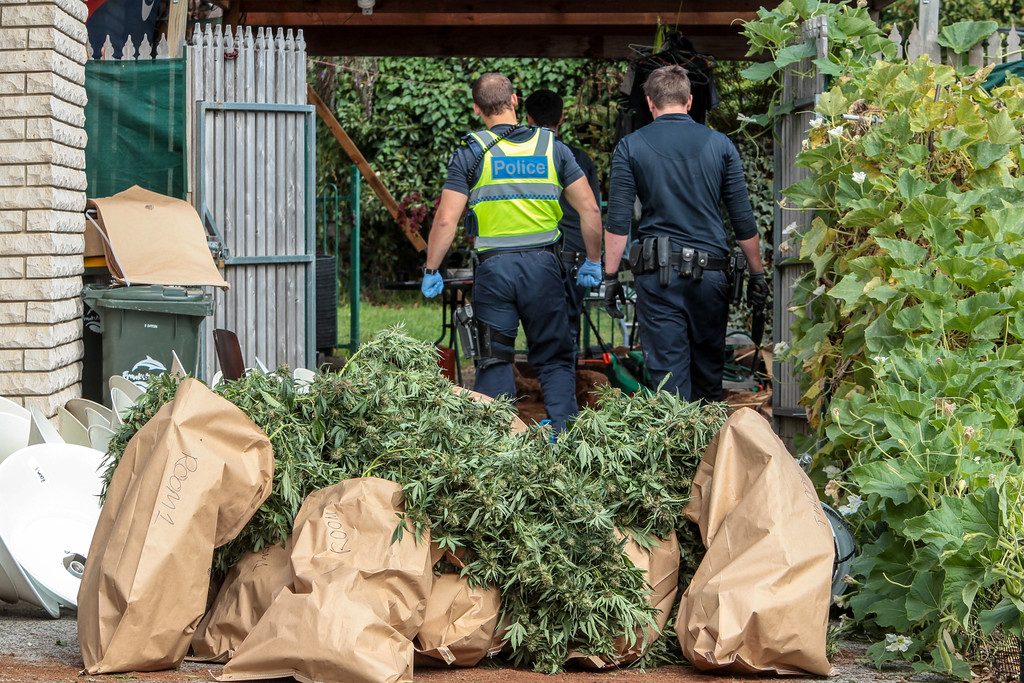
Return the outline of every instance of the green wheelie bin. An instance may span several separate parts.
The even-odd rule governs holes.
[[[197,372],[200,330],[203,320],[214,312],[212,296],[201,289],[157,285],[137,286],[116,286],[86,285],[83,290],[83,298],[86,305],[98,314],[102,349],[102,385],[97,391],[108,405],[110,400],[106,388],[107,379],[112,375],[119,375],[143,387],[148,383],[149,375],[170,372],[175,353],[186,370],[194,376]]]

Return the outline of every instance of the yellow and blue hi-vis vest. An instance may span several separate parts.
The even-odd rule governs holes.
[[[550,129],[538,128],[526,142],[512,142],[504,138],[489,148],[481,165],[481,177],[470,190],[468,204],[477,224],[476,250],[481,251],[497,248],[524,248],[548,245],[557,241],[560,236],[558,224],[563,214],[558,200],[563,190],[559,180],[554,158],[554,137]],[[486,129],[469,135],[485,149],[498,136]]]

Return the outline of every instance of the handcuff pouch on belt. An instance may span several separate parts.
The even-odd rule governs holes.
[[[575,281],[577,275],[580,268],[586,260],[586,254],[583,252],[575,252],[562,248],[559,253],[560,260],[565,273],[569,276],[572,281]]]
[[[467,303],[457,307],[453,313],[453,325],[458,333],[462,351],[464,357],[479,362],[481,369],[490,365],[501,362],[514,362],[514,351],[494,348],[492,341],[514,347],[515,339],[499,332],[487,324],[479,321],[474,314],[472,305]]]
[[[672,266],[678,265],[679,277],[702,281],[704,271],[709,265],[709,254],[690,248],[684,248],[674,254],[669,236],[645,237],[638,243],[633,244],[629,251],[629,260],[630,268],[635,275],[659,272],[659,285],[666,287],[670,284],[672,275]]]

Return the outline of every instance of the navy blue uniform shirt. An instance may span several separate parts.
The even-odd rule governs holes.
[[[636,237],[669,235],[675,249],[690,247],[717,256],[728,255],[728,241],[719,205],[724,202],[737,239],[747,239],[758,235],[738,151],[726,135],[697,123],[687,114],[672,113],[661,115],[651,123],[623,138],[615,148],[612,161],[606,229],[613,234],[626,235],[630,231],[635,197],[640,199],[642,211]]]
[[[559,200],[564,215],[558,225],[563,235],[563,249],[569,252],[586,253],[586,248],[581,229],[581,223],[579,214],[569,203],[563,195]],[[572,146],[568,146],[583,172],[594,195],[599,211],[600,209],[600,188],[598,172],[595,164],[588,154],[582,150]]]
[[[480,173],[479,167],[473,179],[468,178],[469,173],[481,151],[479,145],[475,143],[458,147],[449,162],[447,178],[444,188],[468,196],[471,187],[479,179]],[[558,178],[564,188],[585,175],[576,161],[569,147],[553,136],[555,146],[554,157]],[[512,142],[523,142],[530,139],[535,133],[535,129],[528,126],[522,126],[521,130],[517,131],[507,138]],[[489,130],[496,135],[501,135],[510,128],[512,124],[498,124]],[[486,162],[486,157],[482,164]]]

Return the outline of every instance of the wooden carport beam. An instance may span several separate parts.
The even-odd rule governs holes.
[[[307,85],[307,96],[309,103],[314,105],[319,115],[347,154],[360,171],[376,194],[379,197],[417,251],[422,251],[426,250],[426,244],[422,237],[419,233],[412,229],[408,220],[402,221],[399,216],[399,207],[396,201],[343,128],[331,111],[311,86]]]
[[[481,26],[535,26],[556,27],[645,26],[656,27],[660,21],[676,25],[701,26],[728,26],[738,20],[748,21],[756,19],[756,12],[710,11],[673,13],[671,18],[652,12],[527,13],[513,12],[500,13],[482,12],[465,13],[435,12],[377,12],[367,15],[354,12],[301,12],[253,11],[246,14],[246,22],[251,25],[319,26],[371,27],[398,26],[446,26],[450,27]]]

